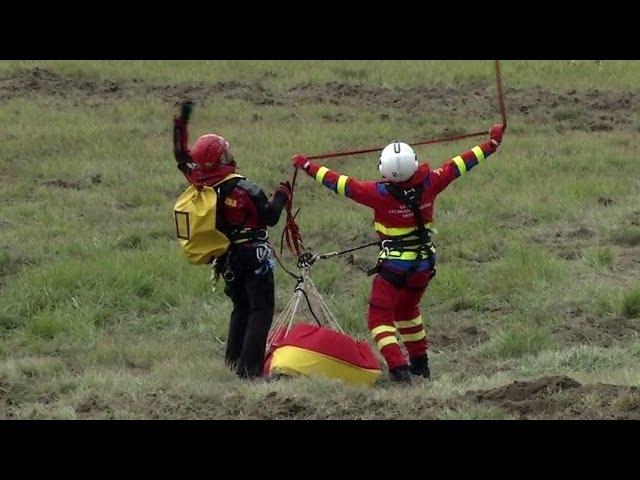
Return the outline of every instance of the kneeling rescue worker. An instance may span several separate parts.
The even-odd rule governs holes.
[[[228,142],[221,136],[212,133],[201,136],[189,149],[187,127],[193,104],[189,101],[182,105],[180,116],[174,117],[174,154],[179,168],[194,187],[213,187],[217,194],[216,226],[212,225],[231,241],[227,252],[215,260],[214,270],[225,279],[225,293],[233,303],[226,348],[225,361],[240,377],[254,378],[261,375],[265,352],[267,336],[273,319],[274,303],[273,251],[268,241],[267,227],[276,225],[283,209],[291,197],[291,188],[288,182],[281,183],[271,202],[257,184],[237,174],[237,164]]]
[[[414,150],[406,143],[395,141],[384,148],[379,159],[379,170],[383,177],[382,181],[360,181],[309,161],[302,155],[293,155],[293,167],[301,168],[318,182],[336,193],[374,209],[375,228],[381,240],[381,250],[376,267],[369,273],[375,273],[369,303],[367,319],[369,329],[388,366],[391,380],[411,384],[412,375],[430,378],[427,349],[427,337],[420,309],[420,301],[430,281],[435,275],[436,253],[431,237],[435,198],[454,180],[463,175],[496,151],[502,140],[504,128],[498,123],[489,130],[490,140],[449,160],[436,170],[431,170],[428,163],[419,164]],[[396,333],[398,333],[409,355],[409,363],[402,351]]]

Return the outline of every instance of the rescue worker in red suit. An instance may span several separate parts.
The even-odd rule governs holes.
[[[435,170],[431,170],[428,163],[419,164],[415,152],[404,142],[393,142],[382,151],[379,167],[383,181],[360,181],[309,161],[302,155],[294,155],[293,166],[301,169],[334,192],[374,209],[375,228],[381,240],[381,249],[377,266],[369,273],[377,273],[373,280],[367,315],[368,327],[389,368],[390,378],[394,381],[411,383],[413,375],[430,378],[427,337],[420,309],[420,301],[430,281],[435,275],[436,253],[431,238],[431,227],[434,217],[434,202],[436,197],[452,182],[479,164],[496,151],[502,140],[503,130],[502,125],[494,125],[489,132],[489,140],[451,159]],[[400,337],[409,355],[409,362],[401,349],[396,333]]]
[[[225,293],[233,302],[226,347],[225,362],[241,377],[253,378],[261,375],[265,352],[267,336],[273,319],[274,303],[273,251],[268,241],[267,227],[276,225],[283,209],[291,197],[291,188],[288,182],[281,183],[270,202],[260,187],[248,179],[228,176],[237,172],[237,165],[228,142],[221,136],[214,134],[202,135],[189,149],[187,127],[193,105],[190,101],[182,104],[181,115],[174,117],[174,154],[179,168],[193,186],[213,186],[218,194],[216,221],[216,228],[227,236],[231,243],[227,253],[215,260],[214,268],[217,275],[222,275],[226,284]]]

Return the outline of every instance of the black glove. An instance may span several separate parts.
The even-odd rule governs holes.
[[[276,193],[278,193],[282,195],[286,198],[287,202],[291,202],[292,193],[292,189],[291,185],[289,181],[285,181],[287,182],[282,182],[276,190]]]
[[[189,100],[182,103],[181,108],[180,117],[187,122],[189,121],[194,106],[194,102],[190,100]]]

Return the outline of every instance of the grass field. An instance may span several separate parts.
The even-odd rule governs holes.
[[[214,130],[231,141],[242,171],[270,193],[291,174],[290,157],[295,152],[314,153],[488,128],[499,119],[492,62],[256,61],[221,62],[7,61],[0,63],[0,418],[600,418],[640,418],[640,175],[636,141],[640,130],[640,61],[503,61],[509,127],[500,151],[441,195],[436,206],[438,272],[423,301],[423,313],[430,339],[433,381],[401,389],[384,381],[373,389],[348,388],[336,382],[306,379],[246,383],[238,380],[221,363],[230,305],[220,287],[213,293],[207,267],[195,268],[182,259],[174,238],[172,206],[185,184],[171,153],[171,119],[180,100],[191,97],[197,101],[190,139]],[[316,251],[328,251],[373,239],[372,216],[366,208],[353,205],[304,177],[299,179],[296,195],[304,241]],[[316,264],[313,277],[345,328],[357,337],[368,338],[364,317],[371,279],[364,271],[376,260],[374,250]],[[376,177],[376,155],[329,160],[326,165],[359,178]],[[473,140],[417,148],[421,157],[435,166],[477,143]],[[277,270],[277,309],[282,309],[292,292],[293,280]],[[279,238],[280,224],[271,237]]]

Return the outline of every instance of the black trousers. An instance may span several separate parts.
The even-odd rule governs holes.
[[[234,277],[232,281],[226,280],[225,294],[232,300],[233,304],[226,347],[225,362],[233,368],[241,378],[253,378],[261,375],[265,353],[267,338],[273,319],[275,301],[274,296],[274,279],[272,270],[259,274],[255,273],[261,265],[257,258],[255,249],[250,247],[235,250],[229,253],[230,257],[230,267]]]

